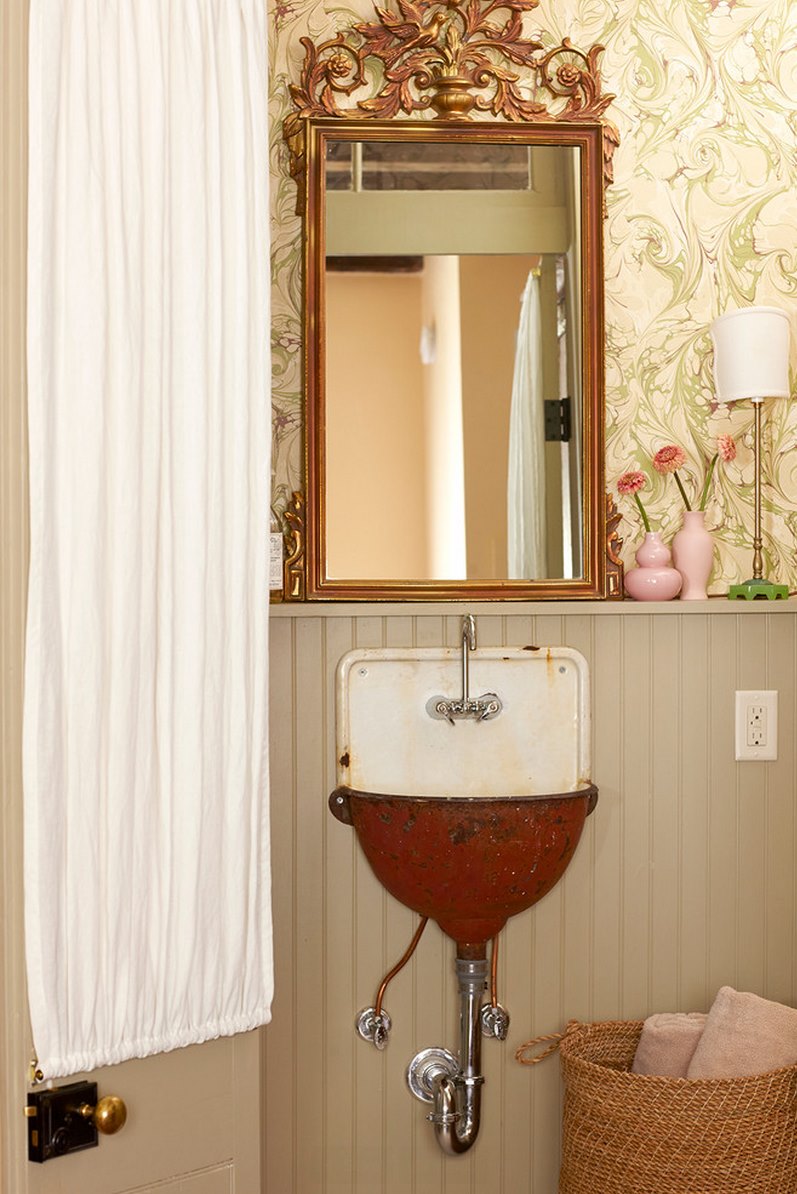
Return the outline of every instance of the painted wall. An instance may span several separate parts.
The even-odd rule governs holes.
[[[328,271],[326,277],[327,406],[331,416],[327,427],[327,499],[329,575],[351,578],[374,575],[384,578],[411,578],[428,573],[427,537],[423,534],[426,506],[425,477],[423,373],[418,351],[421,310],[422,275],[414,274],[339,273]]]
[[[789,0],[608,0],[543,0],[526,18],[528,30],[545,29],[548,44],[568,35],[577,47],[604,44],[604,88],[618,96],[609,113],[621,132],[606,220],[607,486],[629,467],[642,467],[652,478],[647,500],[654,522],[669,536],[678,528],[682,508],[672,478],[660,479],[650,468],[650,456],[666,442],[681,443],[689,458],[686,481],[695,490],[718,433],[730,431],[742,440],[737,461],[718,475],[706,518],[718,541],[714,589],[749,575],[752,516],[751,409],[728,411],[714,407],[707,327],[724,310],[756,302],[783,306],[794,316],[797,266],[797,200],[793,165],[797,151],[797,6]],[[271,84],[274,187],[274,384],[277,500],[282,504],[300,479],[299,229],[293,183],[288,179],[280,126],[288,107],[287,83],[304,56],[299,37],[321,38],[373,13],[369,0],[359,0],[346,10],[313,0],[272,0]],[[769,404],[766,412],[765,549],[775,575],[796,583],[795,542],[797,519],[797,408],[783,401]],[[630,559],[641,526],[630,501],[624,507],[625,559]]]

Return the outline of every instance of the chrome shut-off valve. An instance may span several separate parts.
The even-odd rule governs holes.
[[[509,1012],[500,1004],[487,1003],[482,1006],[480,1014],[481,1032],[484,1037],[503,1041],[507,1039],[510,1022]]]
[[[381,1009],[378,1013],[374,1007],[366,1007],[359,1012],[355,1022],[356,1030],[361,1039],[371,1043],[380,1051],[384,1050],[388,1042],[392,1023],[390,1016],[385,1009]]]

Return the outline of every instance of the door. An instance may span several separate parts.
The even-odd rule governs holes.
[[[27,0],[4,0],[0,54],[0,174],[3,190],[0,229],[0,288],[3,298],[0,332],[0,477],[0,666],[2,673],[0,764],[3,797],[0,812],[0,1194],[186,1194],[257,1194],[260,1190],[260,1032],[230,1038],[104,1069],[88,1076],[98,1083],[99,1095],[118,1094],[127,1104],[128,1122],[118,1135],[100,1138],[99,1147],[37,1164],[27,1162],[27,1125],[23,1116],[31,1051],[25,988],[23,919],[21,735],[22,721],[22,674],[28,553],[25,397],[25,298],[27,130]]]

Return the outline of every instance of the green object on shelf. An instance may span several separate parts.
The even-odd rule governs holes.
[[[751,579],[740,584],[732,585],[729,590],[728,599],[744,599],[748,600],[761,599],[774,600],[780,598],[788,598],[789,594],[788,586],[774,583],[763,579]]]

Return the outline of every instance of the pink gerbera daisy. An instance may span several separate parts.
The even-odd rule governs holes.
[[[653,459],[653,467],[661,474],[673,473],[685,463],[686,457],[683,449],[676,445],[666,445],[657,451]]]
[[[730,434],[720,434],[717,438],[717,450],[711,460],[701,495],[699,507],[701,511],[705,509],[710,485],[717,459],[721,458],[727,464],[736,458],[737,452],[735,440]]]
[[[691,505],[677,471],[685,463],[686,457],[682,448],[676,445],[666,445],[657,451],[653,459],[654,468],[662,475],[673,474],[687,510],[691,510]]]
[[[728,434],[722,434],[717,437],[717,447],[719,457],[726,463],[733,461],[736,458],[737,452],[736,444],[734,438]]]
[[[625,473],[618,479],[617,486],[618,492],[622,495],[629,495],[633,496],[639,510],[646,532],[650,533],[650,525],[648,517],[639,496],[639,491],[647,485],[647,478],[643,472],[632,470]]]
[[[618,492],[623,495],[634,495],[646,485],[646,478],[644,473],[640,471],[628,471],[621,476],[617,483]]]

